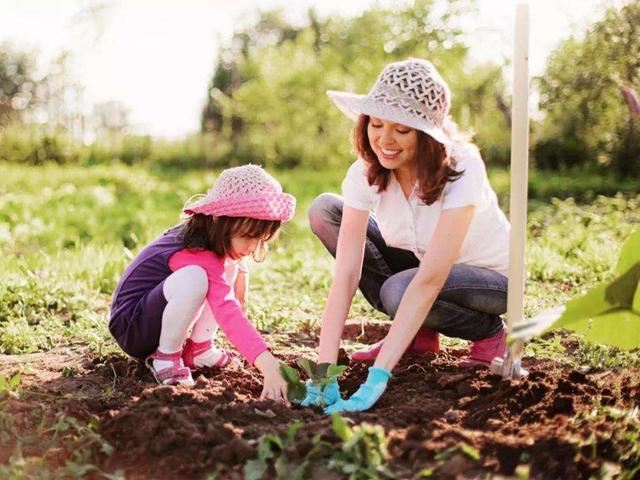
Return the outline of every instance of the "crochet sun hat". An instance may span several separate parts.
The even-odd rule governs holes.
[[[344,114],[355,121],[362,114],[402,124],[424,132],[445,145],[452,142],[443,129],[443,124],[449,113],[451,96],[448,86],[431,63],[423,59],[409,58],[407,60],[391,63],[384,68],[370,92],[365,95],[329,90],[327,94]]]
[[[265,220],[278,220],[286,223],[292,218],[295,211],[296,199],[291,195],[283,192],[279,182],[257,165],[252,164],[223,170],[214,185],[206,194],[187,206],[183,211],[186,215],[201,214],[216,216],[243,217]]]

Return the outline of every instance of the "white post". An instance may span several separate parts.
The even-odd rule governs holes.
[[[525,3],[519,3],[516,9],[513,69],[514,75],[513,90],[511,156],[510,195],[510,219],[511,225],[509,261],[508,302],[507,308],[509,332],[516,325],[524,321],[525,254],[527,206],[528,176],[529,122],[528,109],[529,87],[528,62],[529,36],[529,5]]]

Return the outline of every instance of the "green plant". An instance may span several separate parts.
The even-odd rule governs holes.
[[[21,376],[19,371],[10,377],[0,374],[0,398],[3,398],[5,396],[9,396],[15,398],[18,396],[18,393],[21,382]]]
[[[299,366],[306,374],[312,385],[321,389],[331,383],[347,369],[346,366],[329,363],[317,363],[312,360],[305,358],[301,358],[296,361]],[[302,400],[306,394],[306,386],[302,381],[297,370],[290,366],[286,365],[280,365],[281,372],[288,385],[288,401],[295,402]]]
[[[583,334],[586,340],[596,343],[604,343],[611,346],[629,350],[640,347],[640,230],[636,230],[628,239],[623,246],[615,270],[615,277],[610,282],[604,282],[592,289],[584,295],[568,303],[562,315],[554,324],[553,328],[565,328]]]
[[[298,447],[301,439],[299,433],[304,426],[300,421],[289,425],[285,436],[271,434],[265,435],[260,439],[256,458],[250,460],[244,465],[245,480],[261,480],[269,471],[275,479],[297,480],[309,477],[308,472],[315,468],[325,468],[342,475],[351,480],[394,478],[394,474],[386,468],[385,464],[389,458],[383,427],[370,425],[366,423],[351,427],[345,419],[335,412],[331,420],[332,430],[341,441],[338,446],[324,439],[321,434],[316,434],[312,439],[309,446],[302,452]]]

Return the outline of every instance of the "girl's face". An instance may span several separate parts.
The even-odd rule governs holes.
[[[251,256],[256,250],[261,242],[261,238],[255,238],[243,236],[232,236],[231,241],[231,251],[230,256],[234,259],[239,259],[247,256]]]
[[[416,130],[401,124],[373,117],[371,117],[367,127],[367,131],[369,142],[379,161],[382,166],[387,169],[392,170],[403,168],[412,167],[415,162],[415,153],[417,146],[417,134]]]

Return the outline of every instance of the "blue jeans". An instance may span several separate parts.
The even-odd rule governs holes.
[[[461,264],[455,264],[425,320],[424,325],[445,335],[475,341],[496,335],[504,327],[500,315],[506,312],[508,278],[493,270]],[[370,215],[367,231],[364,258],[359,287],[366,300],[377,310],[394,318],[407,287],[417,272],[420,262],[411,251],[387,246],[381,234],[374,217]],[[312,202],[308,212],[311,229],[331,254],[335,257],[337,242],[343,211],[343,199],[336,194],[323,193]]]

